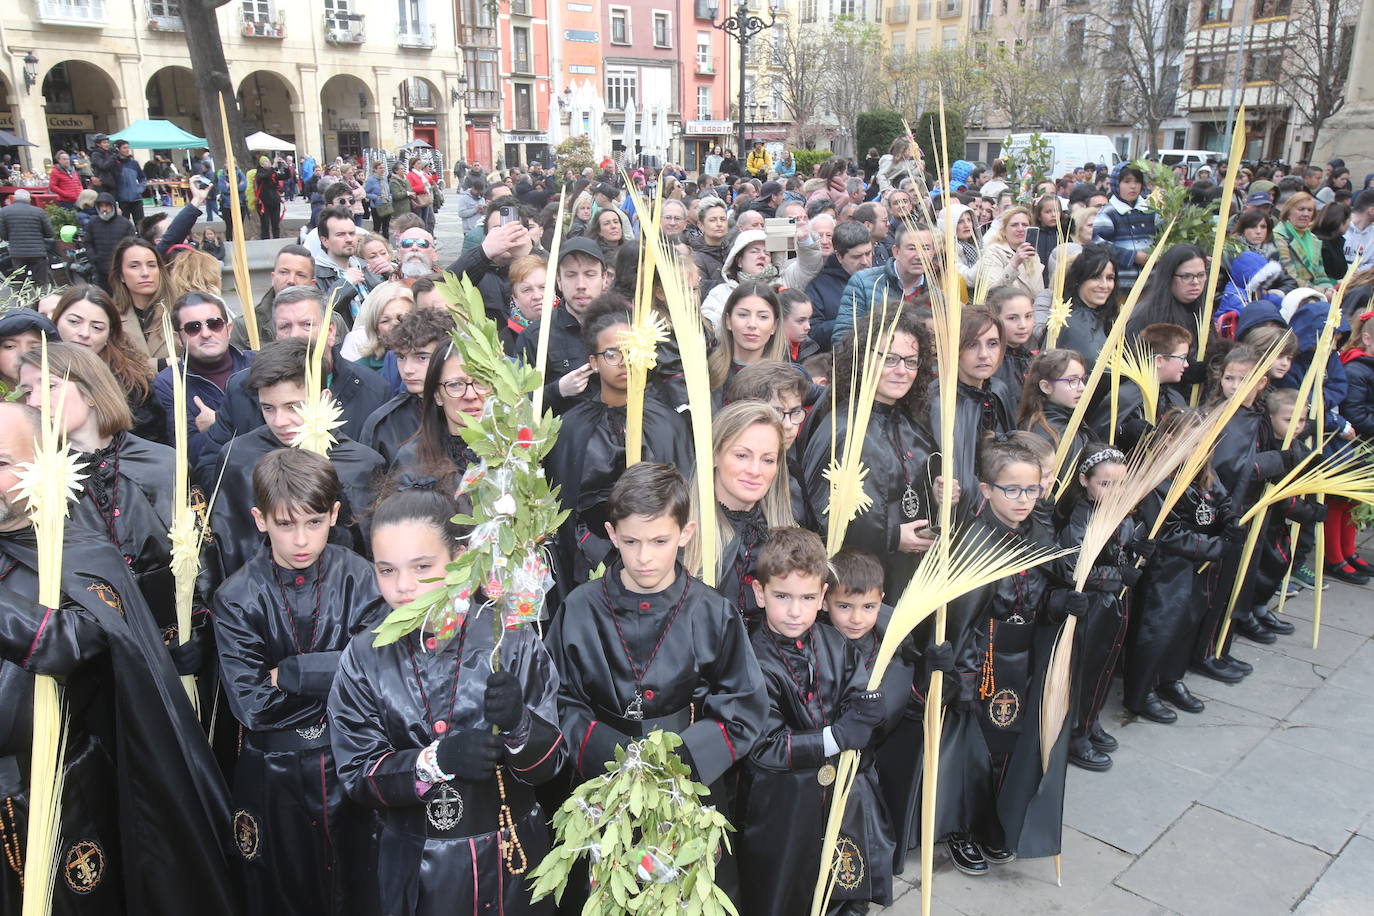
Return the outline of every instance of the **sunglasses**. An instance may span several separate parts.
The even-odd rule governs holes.
[[[226,320],[217,316],[203,320],[191,320],[182,324],[178,331],[189,336],[198,336],[203,328],[207,328],[213,333],[219,333],[226,327]]]
[[[430,248],[432,244],[429,240],[423,239],[412,239],[404,239],[400,240],[400,247],[406,249],[417,247],[422,249],[426,249]]]

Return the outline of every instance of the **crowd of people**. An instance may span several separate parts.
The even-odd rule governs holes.
[[[807,912],[839,753],[859,750],[863,762],[842,830],[846,857],[830,912],[856,914],[887,902],[918,838],[926,686],[940,675],[945,706],[937,838],[955,868],[974,876],[1018,857],[1057,854],[1065,766],[1105,772],[1119,746],[1101,712],[1118,679],[1128,716],[1164,727],[1204,708],[1187,679],[1236,683],[1253,672],[1242,647],[1294,634],[1272,605],[1282,590],[1314,587],[1313,563],[1350,584],[1369,582],[1348,503],[1293,499],[1267,514],[1255,562],[1241,569],[1245,510],[1318,446],[1296,387],[1321,357],[1325,429],[1341,442],[1374,438],[1374,190],[1353,195],[1341,164],[1289,177],[1249,166],[1241,177],[1214,321],[1202,325],[1209,255],[1190,244],[1169,245],[1142,282],[1159,226],[1141,169],[1092,165],[1023,190],[1002,164],[953,163],[946,198],[909,139],[897,138],[885,156],[825,161],[811,177],[756,148],[743,168],[727,153],[692,179],[676,165],[630,172],[640,205],[611,170],[556,174],[536,164],[492,174],[464,165],[451,190],[466,233],[460,250],[442,252],[431,222],[440,189],[424,166],[315,167],[294,190],[320,197],[308,228],[277,252],[267,292],[238,317],[224,305],[216,255],[183,244],[209,203],[202,183],[179,214],[137,227],[101,194],[90,226],[103,280],[0,315],[0,380],[20,399],[0,406],[0,685],[6,709],[25,709],[35,673],[63,676],[70,709],[55,913],[436,913],[475,908],[549,914],[552,901],[531,902],[527,874],[549,850],[551,811],[626,745],[658,728],[681,735],[680,757],[738,831],[716,877],[746,916]],[[496,643],[485,624],[373,643],[381,617],[417,597],[464,548],[462,482],[483,468],[470,431],[498,395],[465,367],[441,272],[470,281],[507,356],[533,364],[547,332],[542,403],[563,421],[544,468],[568,516],[547,544],[554,578],[541,635],[525,629]],[[1147,498],[1096,559],[1084,590],[1073,587],[1073,556],[1016,573],[954,602],[942,643],[925,624],[906,638],[877,691],[865,688],[893,607],[938,539],[982,532],[1010,545],[1079,548],[1094,506],[1122,480],[1133,448],[1183,433],[1273,351],[1280,353],[1225,430],[1211,460],[1159,524],[1167,485]],[[625,350],[647,232],[658,232],[701,316],[673,332],[707,341],[712,453],[696,454],[681,349],[662,342],[643,402],[643,461],[626,468],[628,377]],[[29,458],[44,387],[86,472],[68,527],[61,614],[37,605],[34,532],[11,480]],[[178,459],[211,501],[191,635],[179,633],[171,582],[170,493]],[[4,911],[19,911],[31,735],[24,716],[0,730]],[[1056,765],[1042,774],[1037,700],[1054,634],[1069,616],[1078,618],[1070,710]],[[833,557],[824,549],[834,456],[843,452],[863,391],[874,398],[861,449],[866,500]],[[1144,350],[1149,385],[1121,379],[1118,403],[1088,383],[1129,289],[1144,282],[1127,334]],[[297,448],[310,344],[324,345],[323,378],[342,421],[326,457]],[[951,288],[962,302],[958,360],[938,366],[930,325]],[[1336,349],[1318,353],[1330,295],[1354,264]],[[173,352],[186,361],[188,455],[176,454]],[[938,444],[940,383],[957,385],[952,451]],[[658,277],[648,295],[666,325],[676,288]],[[289,198],[292,178],[266,162],[255,179]],[[715,569],[702,570],[702,526],[715,532]],[[937,529],[945,492],[954,496],[955,531]],[[1190,190],[1204,207],[1221,187],[1197,177]],[[713,493],[693,493],[699,464],[711,465]],[[1057,496],[1055,450],[1073,436]],[[1217,646],[1237,579],[1243,580],[1226,639]],[[572,887],[560,911],[578,912],[586,886]],[[178,678],[196,677],[199,719]],[[1316,526],[1324,526],[1326,556],[1311,556]],[[1060,266],[1067,310],[1051,300]],[[1067,428],[1084,397],[1088,421]]]

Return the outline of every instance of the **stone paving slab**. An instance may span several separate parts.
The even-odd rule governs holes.
[[[1356,835],[1333,861],[1296,910],[1297,916],[1367,916],[1374,907],[1374,893],[1371,889],[1371,878],[1374,874],[1374,840]]]
[[[1316,881],[1332,858],[1327,854],[1231,816],[1196,804],[1115,882],[1118,886],[1178,913],[1218,916],[1284,913],[1296,904]]]

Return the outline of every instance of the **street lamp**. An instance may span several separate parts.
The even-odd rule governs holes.
[[[38,67],[39,61],[32,51],[29,51],[23,59],[24,66],[23,73],[26,89],[31,89],[37,84],[38,78]]]
[[[714,21],[719,12],[719,0],[710,0],[708,9],[713,27],[726,33],[739,43],[739,85],[738,92],[739,142],[738,155],[742,158],[747,157],[746,142],[746,121],[745,80],[747,49],[750,38],[774,26],[781,0],[769,0],[770,19],[765,22],[761,17],[750,13],[748,0],[740,0],[734,14],[721,22]]]

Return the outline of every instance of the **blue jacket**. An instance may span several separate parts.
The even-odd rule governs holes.
[[[1232,260],[1228,268],[1230,280],[1223,291],[1216,310],[1217,315],[1229,312],[1241,313],[1252,300],[1253,293],[1259,285],[1267,285],[1277,280],[1282,274],[1282,266],[1255,251],[1245,251]],[[1283,298],[1276,294],[1266,293],[1261,298],[1280,306]]]
[[[1347,376],[1347,395],[1341,406],[1341,413],[1352,425],[1361,438],[1367,441],[1374,440],[1374,356],[1360,355],[1353,357],[1343,365]]]
[[[1107,205],[1101,208],[1094,222],[1094,242],[1103,242],[1111,247],[1113,261],[1117,268],[1117,290],[1123,296],[1133,287],[1141,268],[1136,262],[1137,253],[1151,250],[1158,217],[1156,213],[1128,205],[1114,195]]]
[[[822,349],[830,349],[832,345],[832,335],[843,293],[851,276],[840,263],[837,256],[833,253],[826,258],[819,274],[807,286],[805,291],[813,306],[812,322],[809,334],[810,338],[818,343]]]
[[[300,172],[302,181],[308,181],[314,176],[316,169],[316,161],[313,156],[307,155],[302,162]]]
[[[205,433],[199,432],[195,425],[195,417],[199,411],[194,399],[198,396],[209,409],[219,411],[227,394],[208,379],[189,371],[186,376],[186,413],[188,425],[188,458],[190,466],[194,467],[206,445]],[[168,442],[175,442],[175,416],[173,398],[172,368],[168,366],[162,369],[155,378],[153,385],[154,394],[162,405],[166,416]],[[230,346],[232,365],[231,376],[248,367],[256,354],[253,350],[245,352]]]
[[[1293,315],[1289,326],[1299,341],[1299,351],[1286,377],[1278,383],[1280,387],[1298,388],[1311,364],[1319,338],[1328,316],[1328,303],[1316,302],[1299,308]],[[1346,369],[1333,346],[1323,380],[1324,420],[1327,434],[1343,430],[1346,421],[1340,414],[1340,406],[1346,399],[1348,392]],[[1349,333],[1350,328],[1343,314],[1338,333]]]
[[[856,319],[862,319],[868,312],[877,292],[882,291],[890,303],[899,303],[905,298],[903,285],[896,272],[894,260],[883,265],[859,271],[852,275],[841,294],[838,313],[835,318],[831,335],[832,344],[853,332]],[[924,276],[913,294],[925,290]]]
[[[142,199],[148,184],[141,167],[131,158],[122,162],[121,169],[119,176],[118,199],[121,203],[127,203]]]
[[[375,207],[390,201],[390,191],[389,178],[378,179],[374,174],[369,176],[364,184],[363,190],[370,206]]]

